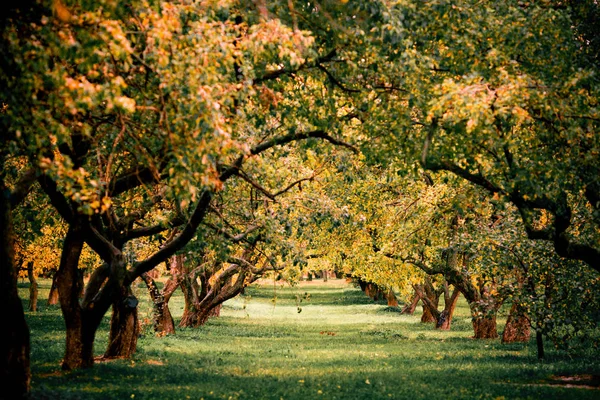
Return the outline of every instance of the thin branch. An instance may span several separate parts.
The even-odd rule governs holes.
[[[242,241],[250,234],[263,227],[263,225],[255,225],[250,227],[246,231],[236,235],[233,235],[224,229],[207,222],[203,222],[203,226],[204,225],[210,228],[224,236],[233,243],[238,243]]]
[[[342,91],[350,93],[359,93],[362,91],[359,89],[353,89],[345,87],[342,83],[321,64],[319,64],[321,63],[317,64],[317,68],[324,72],[335,86],[338,86]]]

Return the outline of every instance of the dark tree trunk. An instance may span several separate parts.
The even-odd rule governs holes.
[[[57,285],[57,274],[54,274],[48,298],[48,300],[47,304],[50,305],[54,305],[58,304],[59,300],[58,290]]]
[[[383,290],[376,284],[371,282],[367,282],[365,288],[365,293],[375,301],[377,301],[385,297]]]
[[[31,376],[30,367],[30,344],[29,329],[26,322],[21,301],[18,295],[17,282],[17,272],[15,268],[14,249],[14,235],[12,223],[11,207],[9,197],[10,193],[6,187],[2,178],[0,178],[0,301],[3,311],[3,326],[0,330],[0,381],[2,382],[1,395],[8,399],[21,399],[27,397],[30,387]]]
[[[34,265],[33,261],[29,261],[27,265],[28,278],[30,282],[29,295],[29,311],[35,312],[37,311],[38,289],[38,284],[33,269]]]
[[[414,314],[420,298],[419,294],[415,291],[415,292],[409,303],[405,305],[401,311],[402,314],[406,314],[410,315]]]
[[[544,345],[543,340],[543,336],[541,330],[536,330],[536,336],[537,354],[537,358],[540,360],[545,358]]]
[[[79,302],[79,293],[81,292],[78,265],[83,243],[83,236],[80,228],[76,225],[71,225],[64,240],[59,269],[56,274],[57,285],[61,307],[66,327],[66,348],[62,368],[68,370],[90,367],[93,365],[93,345],[95,330],[91,333],[89,324],[84,321],[84,314]]]
[[[160,336],[162,336],[175,333],[175,328],[174,321],[169,309],[168,302],[171,296],[178,286],[178,283],[175,278],[172,278],[167,281],[161,293],[154,280],[147,274],[143,274],[142,278],[145,282],[148,288],[153,304],[153,324],[155,332]]]
[[[530,340],[530,322],[521,306],[519,305],[517,300],[515,300],[510,310],[502,337],[502,343],[527,342]]]
[[[137,309],[138,301],[129,288],[123,288],[121,295],[113,304],[113,313],[111,319],[111,323],[109,337],[109,343],[103,358],[109,359],[122,358],[130,358],[136,350],[138,335],[139,337],[139,326]]]
[[[84,277],[85,273],[84,270],[78,269],[78,273],[77,275],[79,291],[78,295],[79,299],[83,299],[85,290]]]

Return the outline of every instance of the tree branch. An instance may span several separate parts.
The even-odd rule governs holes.
[[[14,208],[21,203],[30,192],[34,182],[36,181],[36,172],[33,168],[26,171],[20,178],[15,185],[10,194],[10,204],[11,208]]]
[[[204,222],[203,224],[205,225],[226,237],[230,241],[233,243],[238,243],[244,240],[248,235],[257,230],[263,227],[263,225],[256,225],[249,228],[244,232],[237,235],[233,235],[228,232],[224,229],[216,226],[210,223]]]

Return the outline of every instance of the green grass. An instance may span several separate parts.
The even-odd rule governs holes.
[[[60,362],[64,349],[64,329],[59,307],[48,307],[42,299],[37,313],[26,313],[32,333],[33,399],[350,399],[600,399],[600,390],[554,385],[551,377],[561,375],[600,374],[599,354],[590,350],[574,356],[550,351],[545,362],[536,361],[534,344],[502,345],[499,340],[473,341],[468,307],[463,299],[458,305],[451,332],[441,332],[419,322],[420,315],[406,316],[389,310],[385,304],[374,304],[358,290],[338,280],[327,284],[311,283],[295,288],[267,285],[248,288],[245,294],[226,303],[219,318],[212,319],[201,329],[179,329],[176,335],[159,338],[146,329],[133,359],[99,363],[92,369],[67,373],[60,370]],[[106,347],[108,323],[107,316],[98,334],[95,350],[99,356]],[[142,318],[149,318],[150,308],[144,287],[137,289]],[[173,314],[179,318],[183,307],[182,297],[178,294],[171,302]],[[46,299],[50,283],[42,280],[40,298]],[[26,284],[21,284],[21,296],[26,299]]]

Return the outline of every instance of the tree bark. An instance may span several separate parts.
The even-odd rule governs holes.
[[[406,314],[410,315],[414,314],[414,313],[420,299],[420,297],[416,290],[415,292],[409,303],[407,303],[401,311],[401,314]]]
[[[524,311],[520,306],[517,300],[515,300],[511,308],[502,337],[502,343],[528,342],[530,339],[530,323]]]
[[[213,307],[209,312],[209,317],[220,317],[220,315],[222,307],[222,303],[220,303]]]
[[[497,331],[496,320],[496,314],[489,316],[475,317],[473,318],[474,338],[477,339],[494,339],[498,337]]]
[[[470,303],[472,318],[472,322],[474,330],[474,339],[494,339],[498,337],[496,319],[497,310],[500,305],[495,302],[494,299],[489,296],[483,291],[482,297],[480,300]]]
[[[21,301],[18,295],[17,282],[17,272],[15,268],[14,247],[14,234],[12,222],[10,199],[10,192],[0,176],[0,302],[3,308],[3,319],[5,323],[0,331],[0,379],[2,383],[2,395],[9,399],[23,399],[28,396],[31,378],[30,365],[30,336]]]
[[[47,304],[50,305],[54,305],[58,304],[59,300],[58,290],[57,285],[57,274],[55,273],[53,277],[51,286],[48,298],[48,300]]]
[[[154,331],[160,336],[162,336],[175,333],[175,328],[174,321],[169,308],[168,303],[171,296],[178,286],[178,282],[173,277],[166,282],[162,292],[158,288],[154,280],[147,274],[142,274],[142,278],[145,282],[148,288],[153,304],[153,321]]]
[[[187,313],[183,315],[179,326],[184,327],[198,327],[204,325],[208,320],[211,316],[212,308],[207,306],[201,307],[195,305],[192,310]]]
[[[387,305],[390,307],[398,307],[399,304],[397,299],[392,289],[389,289],[387,293],[386,292]]]
[[[537,357],[540,361],[541,360],[545,358],[544,346],[543,339],[543,335],[541,331],[542,330],[536,330],[536,337],[537,353]]]
[[[84,319],[84,313],[79,304],[80,282],[78,268],[79,260],[83,246],[83,237],[80,227],[72,223],[64,240],[59,269],[56,275],[57,285],[61,307],[66,327],[66,345],[62,368],[66,370],[89,367],[93,366],[93,343],[95,331],[91,332]]]
[[[137,309],[138,301],[132,292],[130,287],[122,289],[121,295],[113,304],[113,313],[111,319],[108,347],[104,355],[104,359],[126,358],[130,358],[136,350],[138,335],[139,337],[139,325]]]
[[[426,278],[423,287],[425,292],[422,295],[423,313],[421,319],[421,323],[426,323],[437,322],[436,314],[439,304],[439,300],[441,293],[437,292],[433,286],[429,278]]]
[[[445,303],[444,310],[440,314],[437,319],[436,324],[436,328],[442,330],[450,330],[453,313],[455,309],[458,299],[460,292],[458,288],[454,288],[452,295],[450,296],[445,295]]]
[[[30,282],[29,295],[29,311],[33,312],[37,312],[38,289],[38,285],[33,269],[34,265],[33,261],[29,261],[27,265],[28,278]]]

